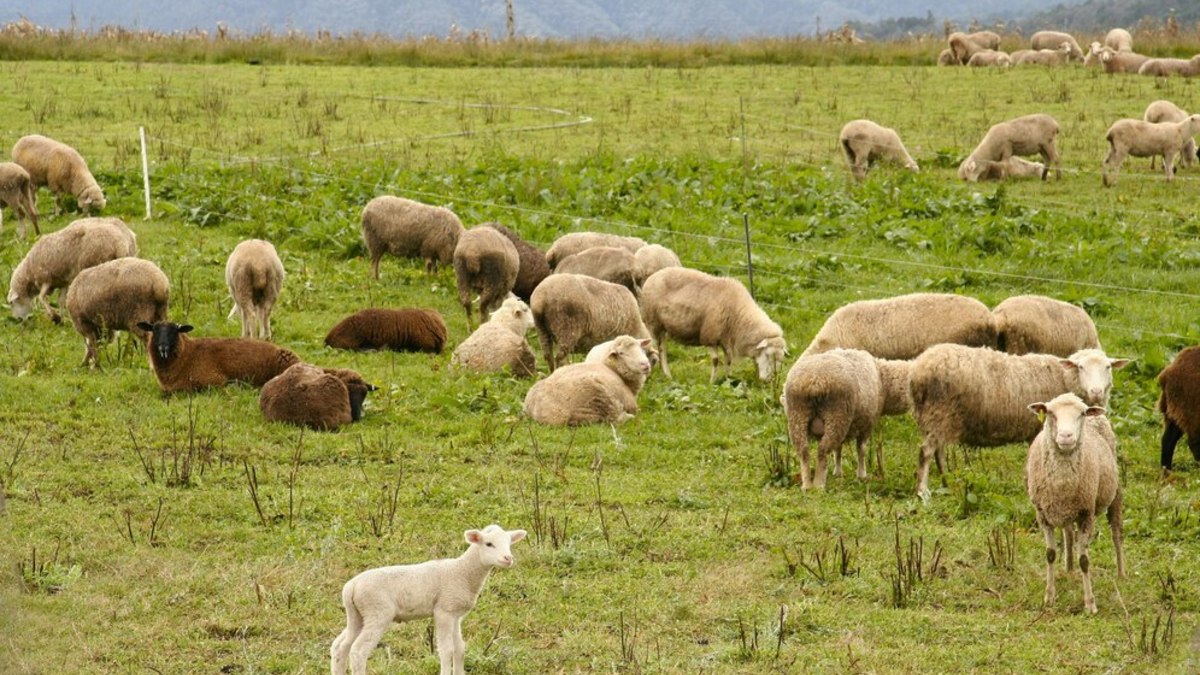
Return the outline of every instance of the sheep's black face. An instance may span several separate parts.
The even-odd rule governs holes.
[[[352,417],[352,421],[356,422],[361,419],[363,406],[366,397],[369,392],[378,389],[373,385],[362,382],[351,383],[347,386]]]
[[[138,327],[150,334],[150,348],[162,361],[166,361],[176,354],[179,341],[179,334],[189,332],[194,328],[190,325],[165,321],[152,324],[145,322],[138,323]]]

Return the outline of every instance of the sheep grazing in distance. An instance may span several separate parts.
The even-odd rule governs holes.
[[[379,279],[379,262],[385,253],[400,257],[418,257],[424,259],[427,273],[435,273],[440,265],[451,265],[456,244],[464,229],[459,217],[447,208],[434,206],[401,197],[382,196],[371,199],[362,212],[362,235],[370,258],[372,278]]]
[[[447,338],[446,326],[438,311],[431,309],[397,309],[369,308],[357,312],[341,320],[330,330],[325,339],[325,344],[332,348],[352,350],[372,350],[387,349],[397,351],[407,351],[441,353]]]
[[[1031,47],[1035,50],[1057,50],[1066,42],[1070,59],[1083,60],[1084,56],[1083,52],[1075,38],[1069,34],[1056,31],[1038,31],[1031,36]]]
[[[633,417],[638,412],[637,397],[652,367],[647,351],[650,345],[649,339],[624,335],[617,337],[602,356],[601,362],[588,362],[563,366],[533,385],[527,393],[524,403],[525,413],[533,420],[543,424],[573,426],[598,423],[619,424]]]
[[[31,220],[36,235],[41,235],[37,220],[38,216],[36,208],[36,189],[33,185],[29,173],[21,166],[13,162],[0,162],[0,206],[5,206],[11,209],[18,219],[17,233],[20,238],[24,238],[26,234],[26,219]]]
[[[966,65],[974,54],[982,50],[991,49],[995,49],[980,44],[971,39],[969,35],[959,32],[953,32],[947,38],[948,46],[958,64]]]
[[[1013,63],[1010,55],[1002,51],[990,50],[981,50],[972,54],[966,65],[970,67],[999,67],[1003,68],[1010,67]]]
[[[846,123],[840,133],[839,140],[843,153],[855,179],[860,181],[864,179],[869,167],[879,160],[887,160],[914,171],[919,171],[919,165],[909,154],[896,131],[864,118]]]
[[[479,298],[480,323],[486,322],[491,311],[500,305],[513,288],[519,271],[520,261],[517,250],[510,240],[498,231],[488,226],[479,226],[463,232],[453,252],[453,261],[459,300],[465,311],[469,328],[473,326],[472,304],[477,293]]]
[[[642,317],[655,341],[664,374],[671,378],[665,344],[668,337],[684,345],[707,346],[710,351],[711,367],[710,382],[716,382],[722,352],[727,372],[734,358],[748,357],[754,360],[760,380],[770,380],[781,368],[787,347],[782,330],[755,302],[745,287],[736,279],[713,276],[697,270],[680,267],[661,270],[647,280],[642,292]]]
[[[138,325],[144,322],[151,323],[166,320],[169,297],[169,282],[165,274],[152,262],[132,257],[122,257],[83,270],[73,280],[67,290],[64,303],[76,330],[85,340],[85,355],[83,364],[98,367],[97,342],[110,336],[113,331],[124,330],[144,339],[146,334]]]
[[[1111,74],[1122,73],[1137,74],[1141,68],[1151,57],[1130,52],[1119,52],[1106,47],[1100,49],[1099,58],[1106,73]]]
[[[532,377],[536,372],[536,359],[526,340],[526,335],[534,326],[534,319],[529,306],[518,298],[510,296],[486,321],[455,349],[450,363],[477,372],[495,372],[507,368],[517,377]]]
[[[367,659],[392,622],[432,617],[442,675],[464,675],[465,643],[462,636],[462,620],[474,607],[492,568],[510,568],[514,563],[510,545],[525,539],[526,530],[506,531],[498,525],[492,524],[482,530],[468,530],[463,533],[469,548],[456,558],[432,560],[423,563],[375,568],[358,574],[344,585],[341,598],[346,614],[346,627],[332,643],[330,651],[332,675],[344,675],[348,663],[353,675],[365,675]]]
[[[305,363],[296,363],[265,383],[260,394],[259,405],[265,419],[292,424],[320,431],[333,430],[361,419],[364,402],[368,393],[378,388],[368,383],[356,371],[345,369],[324,369]]]
[[[568,233],[554,241],[546,253],[546,260],[550,268],[554,269],[560,261],[569,256],[592,247],[603,246],[609,246],[625,248],[631,252],[635,252],[647,243],[638,237],[629,237],[604,233],[588,232]]]
[[[64,197],[69,195],[75,198],[79,207],[87,214],[93,209],[103,210],[107,204],[102,191],[80,153],[70,146],[42,135],[27,135],[18,140],[12,150],[12,159],[29,173],[33,190],[46,185],[55,196],[55,216],[62,213]]]
[[[965,35],[968,39],[985,49],[998,50],[1001,42],[1001,36],[993,31],[976,31]]]
[[[160,321],[153,324],[142,322],[137,327],[150,334],[148,349],[150,363],[163,392],[194,391],[209,387],[220,386],[232,381],[244,382],[258,388],[300,360],[293,352],[265,341],[247,338],[190,338],[185,334],[194,329],[191,325]]]
[[[781,398],[787,422],[789,437],[798,456],[802,489],[824,489],[826,476],[826,460],[832,450],[835,458],[834,475],[840,475],[841,446],[851,438],[857,443],[857,477],[866,479],[866,445],[881,416],[901,414],[909,410],[907,377],[910,361],[877,359],[863,350],[837,350],[801,357],[789,370]],[[819,437],[815,472],[810,475],[809,435]]]
[[[1188,59],[1162,58],[1152,58],[1145,61],[1137,71],[1139,75],[1163,77],[1177,75],[1190,78],[1200,75],[1200,53]]]
[[[1178,122],[1167,122],[1156,124],[1134,119],[1117,120],[1107,131],[1106,138],[1111,148],[1103,163],[1103,184],[1108,187],[1116,184],[1120,166],[1126,156],[1143,157],[1162,156],[1167,181],[1173,180],[1175,158],[1185,151],[1186,142],[1200,132],[1200,114],[1194,114]]]
[[[1200,347],[1193,346],[1181,350],[1172,362],[1162,370],[1157,379],[1161,392],[1157,405],[1164,418],[1164,429],[1161,440],[1161,466],[1164,471],[1170,471],[1173,467],[1174,452],[1179,441],[1186,433],[1188,446],[1194,459],[1200,464]]]
[[[623,334],[646,338],[651,337],[642,319],[635,296],[625,287],[584,275],[572,274],[552,274],[535,289],[530,304],[544,357],[552,372],[563,363],[568,354],[586,351],[595,345]]]
[[[529,303],[533,291],[551,272],[550,268],[546,261],[545,253],[531,244],[525,241],[514,231],[497,222],[489,222],[484,224],[498,231],[512,242],[517,251],[519,259],[519,268],[517,277],[511,292],[525,302]]]
[[[930,461],[936,457],[939,469],[943,469],[943,451],[948,444],[959,443],[975,447],[988,447],[1033,439],[1039,428],[1026,409],[1029,401],[1045,400],[1072,391],[1092,405],[1106,406],[1112,386],[1112,369],[1126,366],[1128,359],[1113,359],[1096,349],[1081,350],[1066,358],[1043,354],[1011,355],[991,349],[941,343],[931,347],[915,359],[910,372],[909,387],[914,416],[922,437],[916,480],[917,493],[924,501],[929,499],[928,478]]]
[[[938,55],[936,63],[937,66],[944,66],[961,65],[956,58],[952,49],[946,48],[941,51]]]
[[[1061,165],[1055,141],[1060,126],[1051,116],[1044,114],[1031,114],[993,125],[988,131],[980,143],[964,161],[959,171],[960,177],[964,177],[964,167],[973,159],[978,170],[982,170],[982,161],[1004,161],[1014,155],[1024,156],[1038,154],[1042,156],[1047,167],[1054,165],[1057,178],[1061,178]]]
[[[1122,543],[1122,500],[1116,450],[1116,438],[1102,407],[1089,406],[1072,393],[1064,393],[1047,402],[1030,404],[1028,408],[1045,422],[1029,447],[1025,470],[1027,492],[1035,508],[1037,520],[1046,541],[1046,586],[1043,604],[1052,605],[1055,600],[1055,565],[1057,554],[1056,528],[1063,528],[1065,536],[1069,570],[1074,529],[1078,529],[1079,568],[1081,573],[1085,611],[1093,614],[1097,612],[1090,576],[1089,546],[1095,537],[1096,515],[1106,512],[1113,540],[1118,577],[1125,577]]]
[[[1143,121],[1152,123],[1177,122],[1187,118],[1189,114],[1170,101],[1164,100],[1157,100],[1149,104],[1143,115]],[[1184,167],[1191,167],[1197,158],[1197,149],[1194,139],[1189,136],[1185,141],[1181,153],[1180,165]],[[1151,170],[1155,169],[1155,162],[1156,156],[1151,156]]]
[[[1058,49],[1023,50],[1019,58],[1014,55],[1011,60],[1014,65],[1038,65],[1050,67],[1057,67],[1070,63],[1071,47],[1069,43],[1064,42]]]
[[[260,239],[251,239],[239,243],[228,257],[225,272],[226,285],[234,302],[228,318],[240,315],[242,337],[253,337],[268,340],[272,338],[270,316],[279,295],[285,275],[284,267],[273,244]]]
[[[581,274],[624,286],[637,296],[641,291],[636,279],[636,266],[635,253],[623,247],[598,246],[590,248],[560,259],[554,269],[555,274],[566,273]]]
[[[658,244],[650,244],[637,250],[634,255],[634,275],[636,284],[640,288],[651,275],[660,270],[670,267],[682,267],[681,260],[674,251]]]
[[[1003,161],[978,160],[969,158],[959,165],[958,173],[959,178],[969,182],[1002,181],[1012,178],[1038,178],[1044,181],[1048,175],[1046,165],[1040,162],[1033,162],[1014,155]]]
[[[1006,298],[992,310],[997,336],[997,350],[1017,355],[1035,353],[1066,357],[1081,350],[1101,348],[1096,326],[1086,311],[1075,305],[1049,297],[1037,295],[1023,295]]]
[[[1133,38],[1129,31],[1121,28],[1114,28],[1107,33],[1104,39],[1104,46],[1119,52],[1133,52]]]
[[[807,355],[829,351],[836,348],[861,349],[882,359],[913,359],[934,344],[953,343],[971,346],[995,346],[996,338],[992,314],[985,304],[973,298],[952,294],[917,293],[882,299],[857,301],[843,306],[834,311],[819,330],[803,354]]]
[[[62,318],[49,304],[46,297],[53,289],[66,288],[83,269],[121,257],[131,257],[137,254],[136,235],[118,218],[81,218],[58,231],[39,238],[12,273],[7,300],[14,318],[23,319],[29,316],[35,303],[40,302],[49,317],[57,324]]]

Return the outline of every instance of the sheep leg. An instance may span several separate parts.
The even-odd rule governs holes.
[[[47,297],[51,289],[49,284],[42,285],[36,298],[36,302],[40,302],[46,313],[53,323],[57,324],[62,322],[61,316],[50,304]]]
[[[332,643],[330,652],[331,662],[331,675],[345,675],[347,663],[352,645],[362,628],[362,617],[351,604],[346,610],[347,618],[347,626]]]
[[[1161,450],[1160,463],[1164,471],[1171,471],[1173,464],[1173,457],[1178,441],[1183,437],[1183,430],[1173,421],[1167,418],[1161,440]],[[1197,449],[1193,448],[1193,454],[1196,454]],[[1189,439],[1189,447],[1192,447]]]
[[[1120,166],[1124,158],[1124,153],[1118,152],[1115,146],[1110,143],[1110,150],[1103,163],[1102,168],[1102,182],[1105,187],[1109,187],[1116,184]]]
[[[1164,171],[1167,182],[1173,181],[1174,169],[1175,152],[1168,150],[1170,151],[1165,152],[1163,156]]]
[[[1081,519],[1079,530],[1078,547],[1080,552],[1079,559],[1079,565],[1082,581],[1085,611],[1094,614],[1098,611],[1095,602],[1090,575],[1089,544],[1094,534],[1095,518],[1095,513],[1087,513]]]
[[[459,675],[462,671],[456,667],[457,647],[458,642],[461,638],[461,630],[458,618],[446,612],[435,610],[434,617],[437,648],[440,662],[440,675]]]
[[[825,419],[825,428],[818,445],[816,467],[813,480],[813,488],[824,489],[826,481],[827,468],[826,463],[830,454],[836,455],[840,464],[840,450],[849,429],[849,417],[834,415],[825,415],[834,419]]]
[[[857,457],[856,476],[861,480],[867,479],[867,471],[866,450],[869,439],[869,435],[857,438]]]
[[[922,442],[919,453],[918,463],[918,467],[916,471],[917,494],[924,502],[928,502],[931,495],[928,485],[928,478],[931,460],[942,451],[941,446],[928,436]]]
[[[85,356],[82,365],[88,366],[92,369],[98,368],[97,337],[95,331],[89,327],[84,336],[85,342]]]
[[[557,366],[556,360],[554,358],[554,341],[548,330],[543,330],[539,327],[538,333],[539,341],[545,359],[551,373],[555,370]]]
[[[379,265],[382,254],[381,252],[371,254],[371,261],[370,265],[372,277],[377,280],[379,279]]]
[[[1073,571],[1074,567],[1074,548],[1075,536],[1073,524],[1068,523],[1062,528],[1063,532],[1063,548],[1065,551],[1065,565],[1067,573]]]
[[[665,333],[655,336],[654,342],[657,349],[661,368],[665,376],[669,379],[673,379],[669,369],[667,360],[666,337]]]
[[[1123,494],[1118,486],[1113,502],[1108,506],[1107,516],[1113,541],[1117,568],[1118,578],[1125,578],[1125,569],[1123,553]]]
[[[258,324],[261,338],[270,341],[272,338],[272,334],[270,320],[270,315],[273,308],[273,303],[269,302],[258,307],[257,316]]]
[[[720,361],[720,355],[718,347],[710,347],[711,374],[710,375],[710,384],[715,384],[717,379],[718,369]]]
[[[1056,596],[1055,581],[1055,561],[1057,557],[1057,540],[1054,528],[1047,523],[1039,511],[1036,518],[1045,538],[1046,546],[1046,586],[1044,596],[1044,605],[1048,606],[1053,604]]]
[[[350,663],[352,675],[366,675],[366,665],[368,658],[391,622],[391,616],[382,616],[364,617],[363,624],[358,634],[354,639],[350,649]]]
[[[786,392],[783,401],[789,438],[796,452],[799,466],[799,473],[797,477],[803,490],[808,490],[811,486],[809,468],[809,443],[808,434],[810,422],[810,411],[803,407],[798,408],[795,404],[789,404]]]

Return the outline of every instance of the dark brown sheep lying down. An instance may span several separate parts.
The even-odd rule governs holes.
[[[440,353],[445,345],[447,334],[446,326],[439,313],[431,309],[389,309],[374,308],[361,310],[343,319],[330,330],[324,344],[334,348],[354,350],[389,349],[397,351],[415,351]]]
[[[356,371],[345,369],[325,369],[305,363],[297,363],[264,385],[261,392],[259,404],[265,418],[318,430],[331,430],[361,419],[364,401],[368,393],[377,389],[374,385],[368,384]]]

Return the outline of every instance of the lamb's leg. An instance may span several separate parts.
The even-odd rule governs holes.
[[[350,649],[350,663],[352,675],[366,675],[366,664],[369,656],[392,621],[391,616],[373,616],[371,617],[363,617],[363,624],[358,634],[354,639]]]
[[[1119,486],[1113,500],[1107,511],[1107,516],[1113,541],[1117,568],[1117,574],[1119,578],[1125,578],[1125,568],[1123,554],[1123,496]]]
[[[1082,581],[1085,611],[1094,614],[1098,611],[1095,602],[1090,575],[1089,545],[1094,533],[1095,519],[1095,513],[1087,513],[1081,519],[1079,528],[1078,547],[1080,552],[1079,559],[1079,565]]]
[[[1055,571],[1054,567],[1057,554],[1056,545],[1057,543],[1054,528],[1047,523],[1039,513],[1037,517],[1038,524],[1042,530],[1046,544],[1046,586],[1044,596],[1044,605],[1048,606],[1053,604],[1056,596],[1055,581]]]
[[[454,634],[454,675],[465,675],[465,641],[462,634],[462,621],[463,617],[459,616],[455,621]]]
[[[455,634],[460,629],[457,618],[451,614],[444,611],[435,610],[434,615],[436,642],[440,663],[440,675],[458,675],[460,671],[455,668],[455,658],[457,654],[457,643],[460,637]]]
[[[1176,446],[1178,442],[1183,436],[1183,430],[1173,421],[1167,418],[1161,440],[1161,450],[1160,463],[1162,468],[1166,471],[1171,471],[1173,464],[1173,457]]]
[[[347,663],[351,647],[362,628],[362,616],[351,606],[346,609],[347,619],[347,626],[332,643],[330,652],[331,662],[331,675],[345,675]]]

